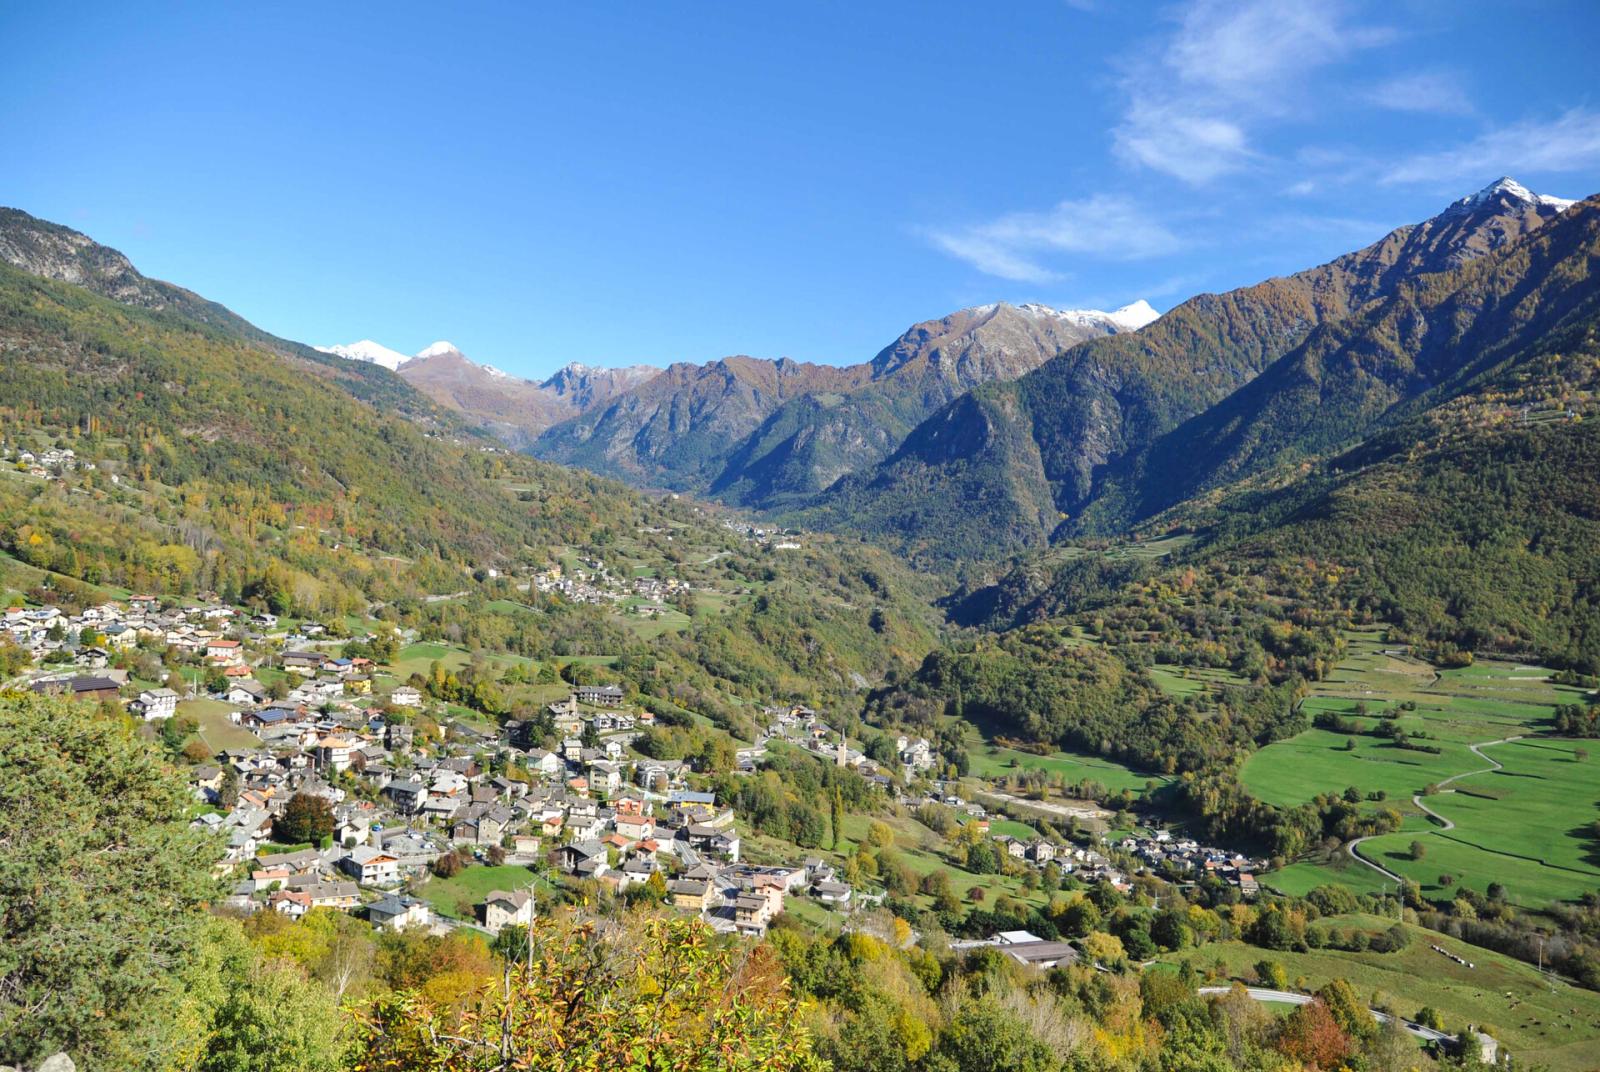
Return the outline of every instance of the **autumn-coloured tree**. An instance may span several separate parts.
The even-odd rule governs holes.
[[[296,793],[288,802],[283,813],[274,823],[274,838],[281,843],[288,844],[308,843],[320,844],[333,835],[334,817],[331,803],[325,797],[304,793]]]
[[[1299,1006],[1284,1019],[1275,1046],[1281,1053],[1310,1067],[1326,1070],[1337,1069],[1351,1051],[1351,1040],[1340,1027],[1325,1004],[1319,999]]]
[[[1376,1022],[1365,1004],[1358,998],[1350,984],[1342,979],[1334,979],[1316,991],[1316,997],[1327,1006],[1330,1013],[1340,1028],[1353,1038],[1365,1038],[1375,1033]]]
[[[434,1072],[501,1072],[534,1068],[550,1072],[822,1072],[827,1066],[815,1053],[780,965],[767,949],[748,952],[720,940],[702,921],[682,918],[648,918],[622,939],[601,932],[594,921],[540,920],[534,927],[531,964],[507,963],[502,981],[485,989],[470,1010],[453,1018],[418,991],[401,992],[376,1001],[361,1012],[351,1067],[359,1072],[382,1069],[428,1069]]]

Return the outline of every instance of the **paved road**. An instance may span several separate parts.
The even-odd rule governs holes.
[[[1502,739],[1469,745],[1469,750],[1490,766],[1453,775],[1436,783],[1436,787],[1442,792],[1454,792],[1443,788],[1450,783],[1465,777],[1500,770],[1503,765],[1481,752],[1481,748],[1507,743],[1521,739],[1519,734]],[[1354,839],[1347,846],[1347,853],[1356,861],[1378,872],[1397,884],[1405,882],[1401,876],[1359,853],[1358,847],[1371,837]],[[1446,831],[1453,829],[1455,824],[1430,808],[1424,803],[1421,794],[1415,794],[1412,799],[1415,806],[1442,825],[1440,829]]]
[[[1441,792],[1454,792],[1443,788],[1450,783],[1468,776],[1496,771],[1504,768],[1502,764],[1481,752],[1479,748],[1508,743],[1520,739],[1520,734],[1498,740],[1469,745],[1469,750],[1490,765],[1487,767],[1454,775],[1435,784]],[[1413,802],[1418,808],[1441,824],[1441,829],[1447,831],[1453,829],[1455,825],[1452,821],[1434,811],[1424,803],[1419,793],[1413,796]]]
[[[1309,1004],[1313,999],[1313,995],[1256,987],[1245,987],[1249,996],[1256,1001],[1301,1005]],[[1425,1041],[1455,1043],[1459,1040],[1456,1036],[1401,1018],[1400,1023],[1407,1032]],[[1498,1044],[1488,1036],[1475,1033],[1486,1060],[1492,1060]],[[1212,986],[1199,988],[1197,992],[1202,996],[1227,994],[1231,987]],[[1388,1014],[1375,1010],[1369,1009],[1370,1014],[1380,1023],[1387,1023],[1391,1018]]]

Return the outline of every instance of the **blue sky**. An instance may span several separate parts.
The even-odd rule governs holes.
[[[1133,2],[606,4],[410,5],[167,5],[16,3],[0,6],[0,102],[5,155],[0,201],[75,227],[127,253],[144,272],[189,286],[279,334],[317,344],[369,337],[408,353],[446,337],[474,358],[532,377],[572,360],[606,364],[705,360],[732,353],[836,362],[864,361],[912,322],[994,299],[1107,308],[1145,297],[1158,307],[1309,265],[1363,244],[1509,172],[1537,191],[1575,197],[1600,191],[1600,4],[1293,1],[1140,5]]]

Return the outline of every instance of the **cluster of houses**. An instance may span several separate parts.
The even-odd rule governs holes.
[[[44,479],[59,479],[60,474],[78,469],[91,470],[96,468],[94,463],[80,460],[72,449],[53,447],[36,452],[25,448],[18,449],[0,448],[0,461],[9,462],[19,471]]]
[[[733,519],[725,519],[722,523],[724,528],[737,534],[748,541],[768,545],[781,550],[799,550],[802,545],[799,540],[799,533],[795,530],[763,527],[749,522]]]
[[[603,561],[598,559],[582,563],[570,572],[558,563],[536,572],[526,587],[541,593],[559,595],[572,602],[599,604],[616,603],[631,597],[645,601],[640,605],[659,612],[670,599],[690,590],[690,585],[676,578],[636,577],[622,578],[612,574]]]
[[[246,642],[265,642],[279,620],[271,614],[246,615],[219,601],[187,602],[164,606],[161,598],[134,594],[123,603],[111,602],[88,606],[72,615],[54,606],[6,608],[0,615],[0,632],[44,667],[67,666],[82,670],[103,670],[118,652],[146,643],[164,650],[172,649],[229,671],[230,676],[248,676],[244,655]],[[272,637],[289,643],[308,642],[325,631],[320,624],[306,622],[293,635]]]
[[[248,657],[279,623],[271,614],[249,616],[216,602],[166,606],[153,597],[138,597],[65,615],[56,608],[13,608],[4,612],[3,630],[32,652],[67,652],[75,672],[36,677],[31,687],[90,700],[125,700],[128,710],[150,722],[172,718],[182,697],[174,688],[157,687],[126,697],[127,673],[107,666],[113,650],[147,638],[190,652],[226,681],[218,694],[253,743],[218,753],[192,771],[193,793],[214,808],[193,822],[225,841],[221,870],[238,878],[229,903],[244,911],[273,910],[297,917],[318,906],[361,912],[378,927],[458,927],[417,894],[419,881],[447,853],[487,861],[547,865],[558,873],[620,893],[644,884],[668,903],[731,933],[762,934],[790,896],[807,895],[835,908],[849,908],[855,895],[820,858],[783,865],[759,865],[743,860],[735,813],[709,793],[692,790],[684,762],[640,757],[628,748],[654,716],[632,706],[618,684],[582,685],[547,708],[557,744],[544,737],[545,720],[508,722],[497,734],[449,721],[444,741],[420,742],[400,711],[424,707],[428,698],[407,684],[374,696],[372,662],[317,649],[320,627],[303,623],[274,657],[283,687],[263,688]],[[897,783],[811,708],[792,706],[766,709],[768,723],[755,746],[738,753],[739,770],[753,772],[771,741],[787,741],[893,789]],[[1253,894],[1255,862],[1157,833],[1125,839],[1115,847],[1151,870],[1217,874]],[[1126,875],[1098,850],[996,834],[995,845],[1013,860],[1126,886]],[[275,852],[275,825],[295,795],[324,797],[335,819],[328,845]],[[491,932],[532,919],[535,903],[527,889],[491,890],[470,924]],[[893,741],[899,763],[911,774],[932,769],[937,755],[925,738],[902,736]],[[902,804],[937,802],[961,809],[988,833],[984,809],[948,793],[914,800],[901,793]]]
[[[268,733],[259,747],[227,751],[193,774],[198,797],[219,804],[229,769],[237,796],[230,806],[194,821],[227,840],[223,868],[247,871],[230,902],[242,910],[275,909],[297,917],[314,907],[361,908],[376,926],[453,926],[408,892],[442,855],[461,852],[514,864],[544,863],[575,880],[588,880],[617,893],[659,878],[656,891],[673,906],[703,916],[715,929],[762,934],[790,894],[804,892],[843,908],[852,894],[819,859],[784,868],[745,864],[733,809],[718,804],[713,794],[688,790],[682,762],[625,758],[614,737],[591,749],[574,740],[558,751],[518,747],[520,725],[513,723],[502,738],[465,736],[422,754],[404,724],[351,726],[349,721],[322,715],[294,723],[296,734]],[[273,840],[273,822],[297,793],[323,796],[332,807],[336,825],[331,847],[260,856]],[[494,891],[479,907],[474,924],[492,932],[533,912],[532,900],[523,890]]]
[[[1269,861],[1252,859],[1243,855],[1203,845],[1193,839],[1175,837],[1166,829],[1126,836],[1115,843],[1117,848],[1142,864],[1146,869],[1181,879],[1193,880],[1211,875],[1237,888],[1245,898],[1254,898],[1260,891],[1255,875],[1269,866]]]

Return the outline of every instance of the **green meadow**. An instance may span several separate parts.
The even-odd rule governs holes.
[[[1255,983],[1253,965],[1264,958],[1282,963],[1296,989],[1314,989],[1333,979],[1344,978],[1368,1003],[1386,1005],[1409,1017],[1426,1005],[1443,1013],[1447,1030],[1456,1031],[1469,1022],[1491,1032],[1522,1067],[1544,1067],[1554,1072],[1581,1072],[1595,1067],[1595,1055],[1600,1052],[1600,995],[1540,975],[1533,966],[1420,928],[1407,926],[1412,940],[1406,949],[1395,953],[1349,952],[1326,949],[1304,953],[1270,952],[1238,942],[1219,943],[1163,958],[1175,963],[1188,958],[1200,970]],[[1393,921],[1370,916],[1335,917],[1317,926],[1359,927],[1373,931],[1391,926]],[[1430,949],[1434,943],[1464,957],[1473,967],[1462,966]]]
[[[537,883],[543,883],[547,893],[550,886],[526,867],[518,865],[489,866],[475,865],[464,869],[450,879],[431,877],[420,889],[420,896],[442,914],[460,920],[473,920],[474,906],[482,902],[489,893],[496,891],[517,892]]]
[[[1401,748],[1386,739],[1314,728],[1258,751],[1242,766],[1241,781],[1254,796],[1280,806],[1296,806],[1316,795],[1356,787],[1363,795],[1379,793],[1406,818],[1402,831],[1364,843],[1362,854],[1419,883],[1435,899],[1462,881],[1482,891],[1491,881],[1501,882],[1514,902],[1537,908],[1600,887],[1600,847],[1589,828],[1600,815],[1600,765],[1581,756],[1582,743],[1546,737],[1555,706],[1582,698],[1581,690],[1553,683],[1547,669],[1485,659],[1465,668],[1440,671],[1386,648],[1377,632],[1350,633],[1350,654],[1303,702],[1306,712],[1336,712],[1369,731],[1384,711],[1397,712],[1396,724],[1418,743],[1439,748],[1439,754]],[[1299,862],[1269,877],[1270,884],[1287,893],[1301,892],[1329,880],[1367,892],[1390,883],[1372,870],[1341,860],[1331,863]],[[1427,807],[1457,825],[1448,831],[1417,807],[1412,797],[1447,781],[1439,793],[1422,798]],[[1494,772],[1470,747],[1475,745],[1506,769]],[[1413,861],[1408,848],[1415,839],[1425,846],[1423,859]]]
[[[996,745],[985,741],[975,727],[969,727],[966,743],[970,761],[970,774],[974,777],[988,779],[998,778],[1030,768],[1064,776],[1069,785],[1085,780],[1099,781],[1114,793],[1126,789],[1137,793],[1143,791],[1148,782],[1163,784],[1170,780],[1166,775],[1138,771],[1109,759],[1057,750],[1043,755]]]

